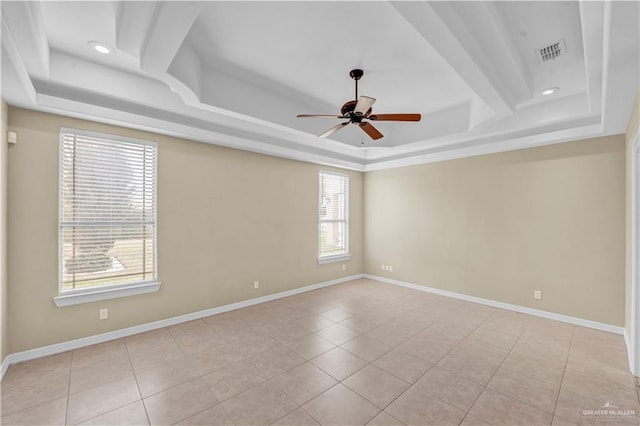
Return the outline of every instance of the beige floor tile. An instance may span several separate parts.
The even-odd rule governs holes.
[[[281,389],[285,391],[290,398],[295,401],[298,405],[302,405],[326,390],[335,385],[337,381],[312,364],[307,362],[288,371],[273,379],[272,382]]]
[[[472,332],[468,337],[469,340],[476,341],[486,344],[497,346],[504,349],[510,350],[515,344],[518,339],[518,336],[514,334],[505,333],[490,327],[483,324]]]
[[[484,389],[484,387],[449,371],[436,366],[431,369],[414,384],[414,387],[440,399],[464,411],[468,411]]]
[[[144,404],[148,414],[149,419],[152,425],[159,424],[174,424],[217,404],[216,399],[202,379],[199,378],[182,384],[144,399]]]
[[[573,370],[594,375],[604,379],[609,380],[623,386],[631,388],[635,388],[635,378],[629,373],[628,363],[625,363],[622,367],[614,363],[601,361],[597,359],[575,355],[574,353],[570,352],[567,363],[567,368]]]
[[[377,313],[364,313],[346,319],[340,322],[340,325],[344,326],[353,330],[359,333],[366,333],[383,324],[390,318],[381,315]]]
[[[461,426],[489,426],[489,423],[487,423],[479,419],[467,414],[460,425]]]
[[[244,358],[249,359],[262,353],[276,348],[282,346],[282,344],[270,336],[261,336],[244,339],[237,343],[236,348]]]
[[[333,325],[336,323],[320,315],[310,315],[299,319],[295,321],[295,323],[305,328],[311,332],[315,332]]]
[[[184,353],[187,355],[200,353],[206,351],[228,344],[227,340],[221,337],[212,331],[199,335],[186,335],[174,338],[176,342]]]
[[[626,347],[621,336],[390,285],[361,278],[342,285],[333,286],[157,330],[11,366],[2,382],[2,424],[61,423],[60,416],[68,404],[67,424],[83,421],[94,424],[146,424],[148,414],[143,404],[148,402],[157,422],[193,424],[270,423],[289,424],[343,423],[400,424],[447,424],[524,423],[597,425],[610,420],[582,414],[584,410],[600,410],[607,402],[622,409],[640,409],[632,376],[628,373]],[[637,418],[616,419],[616,424],[640,424]],[[232,407],[234,415],[230,417],[216,396]],[[299,407],[301,403],[313,408],[320,419]]]
[[[67,352],[27,361],[17,363],[10,366],[3,379],[2,383],[11,382],[14,377],[19,378],[25,377],[25,375],[31,375],[39,377],[40,379],[44,376],[56,376],[62,374],[68,374],[71,368],[72,352]]]
[[[444,357],[459,343],[459,338],[438,333],[430,334],[425,334],[421,333],[411,338],[402,344],[398,346],[399,350],[421,359],[431,364],[437,363]]]
[[[565,365],[569,352],[569,344],[561,341],[545,342],[528,340],[521,338],[514,346],[510,352],[524,355],[544,361]]]
[[[465,412],[439,399],[434,397],[415,387],[411,387],[391,404],[385,411],[405,424],[410,425],[458,425],[464,417]]]
[[[367,426],[404,426],[404,424],[392,416],[387,413],[383,411],[381,412],[368,423],[367,422]]]
[[[190,362],[185,360],[181,362],[165,364],[151,369],[145,370],[136,374],[136,377],[143,399],[170,388],[189,381],[199,376],[197,372],[193,367]]]
[[[412,322],[393,319],[368,332],[367,335],[390,345],[394,347],[404,342],[424,329],[421,325],[412,324]]]
[[[223,367],[240,361],[244,359],[238,349],[231,345],[224,345],[196,354],[188,355],[189,360],[199,374],[204,375]]]
[[[574,325],[538,317],[534,317],[521,337],[528,340],[551,339],[569,342],[571,341],[574,333],[575,327]]]
[[[92,388],[69,396],[67,415],[67,424],[76,424],[93,418],[97,416],[114,410],[134,402],[140,400],[140,395],[136,381],[132,376]]]
[[[293,342],[286,346],[293,350],[306,360],[309,360],[318,356],[336,347],[334,344],[314,334],[312,334],[293,341]]]
[[[118,339],[74,350],[72,360],[72,369],[77,369],[89,365],[93,365],[110,361],[111,360],[123,358],[128,358],[128,353],[124,339]]]
[[[336,345],[341,345],[357,337],[359,333],[351,329],[338,324],[317,331],[315,334],[324,339]]]
[[[186,426],[190,425],[215,426],[234,426],[233,422],[224,410],[220,404],[218,404],[180,422],[177,424]]]
[[[584,423],[583,415],[583,411],[601,408],[604,404],[603,402],[597,401],[569,391],[563,388],[561,388],[555,412],[555,415],[570,422],[578,424]]]
[[[2,383],[1,401],[2,413],[4,415],[55,400],[60,398],[67,397],[69,386],[69,372],[61,371],[53,374],[46,374],[41,379],[39,373],[19,374],[15,374],[8,379],[6,375]],[[9,375],[9,371],[5,374]]]
[[[141,346],[137,349],[133,351],[129,351],[131,363],[135,373],[148,369],[154,368],[171,362],[181,362],[186,360],[186,356],[175,341],[173,340],[147,346]]]
[[[293,350],[285,347],[279,347],[272,350],[267,351],[250,359],[250,362],[262,372],[266,377],[271,378],[276,376],[288,370],[305,362],[305,360]]]
[[[367,423],[377,415],[380,411],[377,407],[341,384],[337,384],[303,406],[304,410],[309,413],[312,417],[322,425],[363,425]]]
[[[67,406],[67,398],[65,397],[9,414],[5,415],[3,410],[0,423],[7,426],[12,425],[64,425]]]
[[[96,417],[81,424],[84,425],[95,425],[114,426],[127,425],[136,426],[149,424],[145,408],[141,400],[136,402]]]
[[[268,425],[273,423],[298,408],[297,404],[288,397],[285,392],[272,383],[263,383],[228,400],[221,404],[236,425]]]
[[[556,385],[530,377],[524,376],[507,369],[499,368],[487,386],[489,388],[519,400],[549,413],[553,414],[555,409],[560,386]]]
[[[510,352],[502,363],[501,368],[510,370],[524,377],[529,377],[546,382],[552,385],[560,385],[564,373],[565,365],[561,363],[552,362],[531,357],[520,352]]]
[[[267,378],[249,362],[244,360],[224,367],[202,377],[218,400],[223,401],[258,384],[267,380]]]
[[[274,331],[270,333],[272,337],[282,344],[288,344],[293,342],[300,338],[305,336],[311,334],[311,331],[304,327],[300,325],[288,323],[285,326],[277,327]]]
[[[342,382],[343,384],[380,408],[383,409],[388,405],[411,385],[373,365],[370,365],[360,370]]]
[[[433,364],[399,350],[397,349],[389,352],[374,362],[373,364],[392,374],[408,383],[413,383],[427,371]]]
[[[355,314],[340,307],[337,307],[321,313],[321,317],[322,316],[334,322],[339,322],[351,317]]]
[[[468,343],[466,342],[459,345],[455,348],[436,365],[449,370],[457,374],[483,385],[487,384],[508,353],[508,351],[494,346],[487,345],[480,343]]]
[[[276,422],[272,425],[287,426],[315,426],[319,425],[304,409],[298,408]]]
[[[175,343],[173,337],[167,328],[163,328],[130,336],[129,336],[124,339],[129,354],[137,352],[145,352],[151,349]]]
[[[534,407],[490,389],[485,389],[469,412],[469,414],[486,422],[495,425],[550,425],[552,420],[552,415]]]
[[[561,418],[562,417],[554,416],[552,422],[552,426],[577,426],[577,424],[566,420]]]
[[[369,364],[365,361],[340,348],[336,348],[319,356],[311,360],[312,363],[319,368],[336,379],[340,381],[344,379]]]
[[[370,336],[362,335],[342,345],[340,347],[367,361],[372,362],[379,358],[386,353],[390,351],[393,347]]]
[[[133,377],[133,370],[128,356],[122,356],[118,355],[111,360],[103,360],[90,364],[82,363],[78,367],[74,361],[71,372],[70,381],[70,393],[73,394],[104,384],[128,377]]]
[[[499,309],[489,317],[483,325],[488,328],[492,328],[502,333],[511,334],[515,336],[520,336],[530,324],[533,318],[532,316],[520,313]]]
[[[600,401],[603,406],[607,401],[621,408],[628,409],[634,409],[640,412],[640,405],[636,390],[623,386],[611,381],[594,375],[589,372],[582,372],[568,368],[565,372],[562,384],[562,388],[566,390],[586,397],[596,401]]]

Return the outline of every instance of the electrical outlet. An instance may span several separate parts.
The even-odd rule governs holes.
[[[99,318],[100,320],[104,320],[108,319],[108,308],[104,308],[99,310]]]
[[[534,290],[534,299],[539,300],[543,299],[542,298],[542,292],[539,290]]]
[[[393,272],[393,266],[388,266],[388,270],[389,272]]]
[[[254,281],[254,289],[258,289],[259,287],[259,281]]]
[[[345,271],[346,269],[346,264],[342,264],[342,270]]]

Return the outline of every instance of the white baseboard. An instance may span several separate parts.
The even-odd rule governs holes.
[[[361,278],[364,274],[353,275],[273,294],[247,300],[213,308],[139,325],[109,332],[68,341],[24,351],[7,355],[2,364],[0,380],[2,379],[9,366],[13,364],[59,353],[113,340],[198,319],[205,317],[262,303],[326,287]]]
[[[365,279],[366,278],[404,287],[454,298],[517,312],[554,320],[599,330],[622,335],[624,332],[624,327],[617,326],[580,318],[565,315],[501,302],[453,292],[402,281],[392,279],[368,274],[364,274]]]

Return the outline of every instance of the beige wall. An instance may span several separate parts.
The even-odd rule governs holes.
[[[609,137],[375,172],[365,174],[365,272],[413,283],[620,326],[624,324],[624,253],[625,249],[624,136]],[[543,290],[543,299],[539,301],[533,299],[533,289]],[[393,272],[381,271],[381,264],[393,265]]]
[[[16,108],[9,108],[9,128],[18,132],[19,142],[9,153],[9,288],[11,299],[9,310],[9,351],[15,352],[149,322],[363,272],[362,239],[363,177],[361,173],[350,172],[350,242],[352,257],[343,272],[340,263],[317,265],[318,171],[329,168],[278,158]],[[60,308],[51,301],[58,289],[58,139],[60,126],[96,131],[158,142],[158,263],[161,288],[157,293]],[[98,321],[98,309],[108,307],[110,316],[106,321]],[[260,280],[260,289],[253,290],[253,280]]]
[[[625,135],[626,147],[626,206],[626,246],[625,291],[625,313],[625,329],[630,333],[631,319],[631,304],[632,294],[631,290],[632,284],[632,218],[631,214],[632,196],[631,168],[632,150],[632,144],[637,133],[640,127],[640,91],[639,89],[636,99],[634,107],[631,114]]]
[[[4,100],[0,99],[0,206],[0,362],[3,362],[8,353],[8,314],[7,305],[8,301],[7,260],[7,157],[8,153],[7,138],[7,133],[8,107]]]

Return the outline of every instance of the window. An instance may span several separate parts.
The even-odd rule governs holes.
[[[348,236],[349,232],[348,227],[348,197],[349,179],[347,175],[324,172],[320,172],[319,177],[319,262],[322,263],[343,260],[349,258]]]
[[[159,285],[156,281],[156,147],[154,143],[131,140],[70,129],[62,129],[60,135],[60,180],[59,245],[60,295],[53,300],[60,306],[158,290]]]

